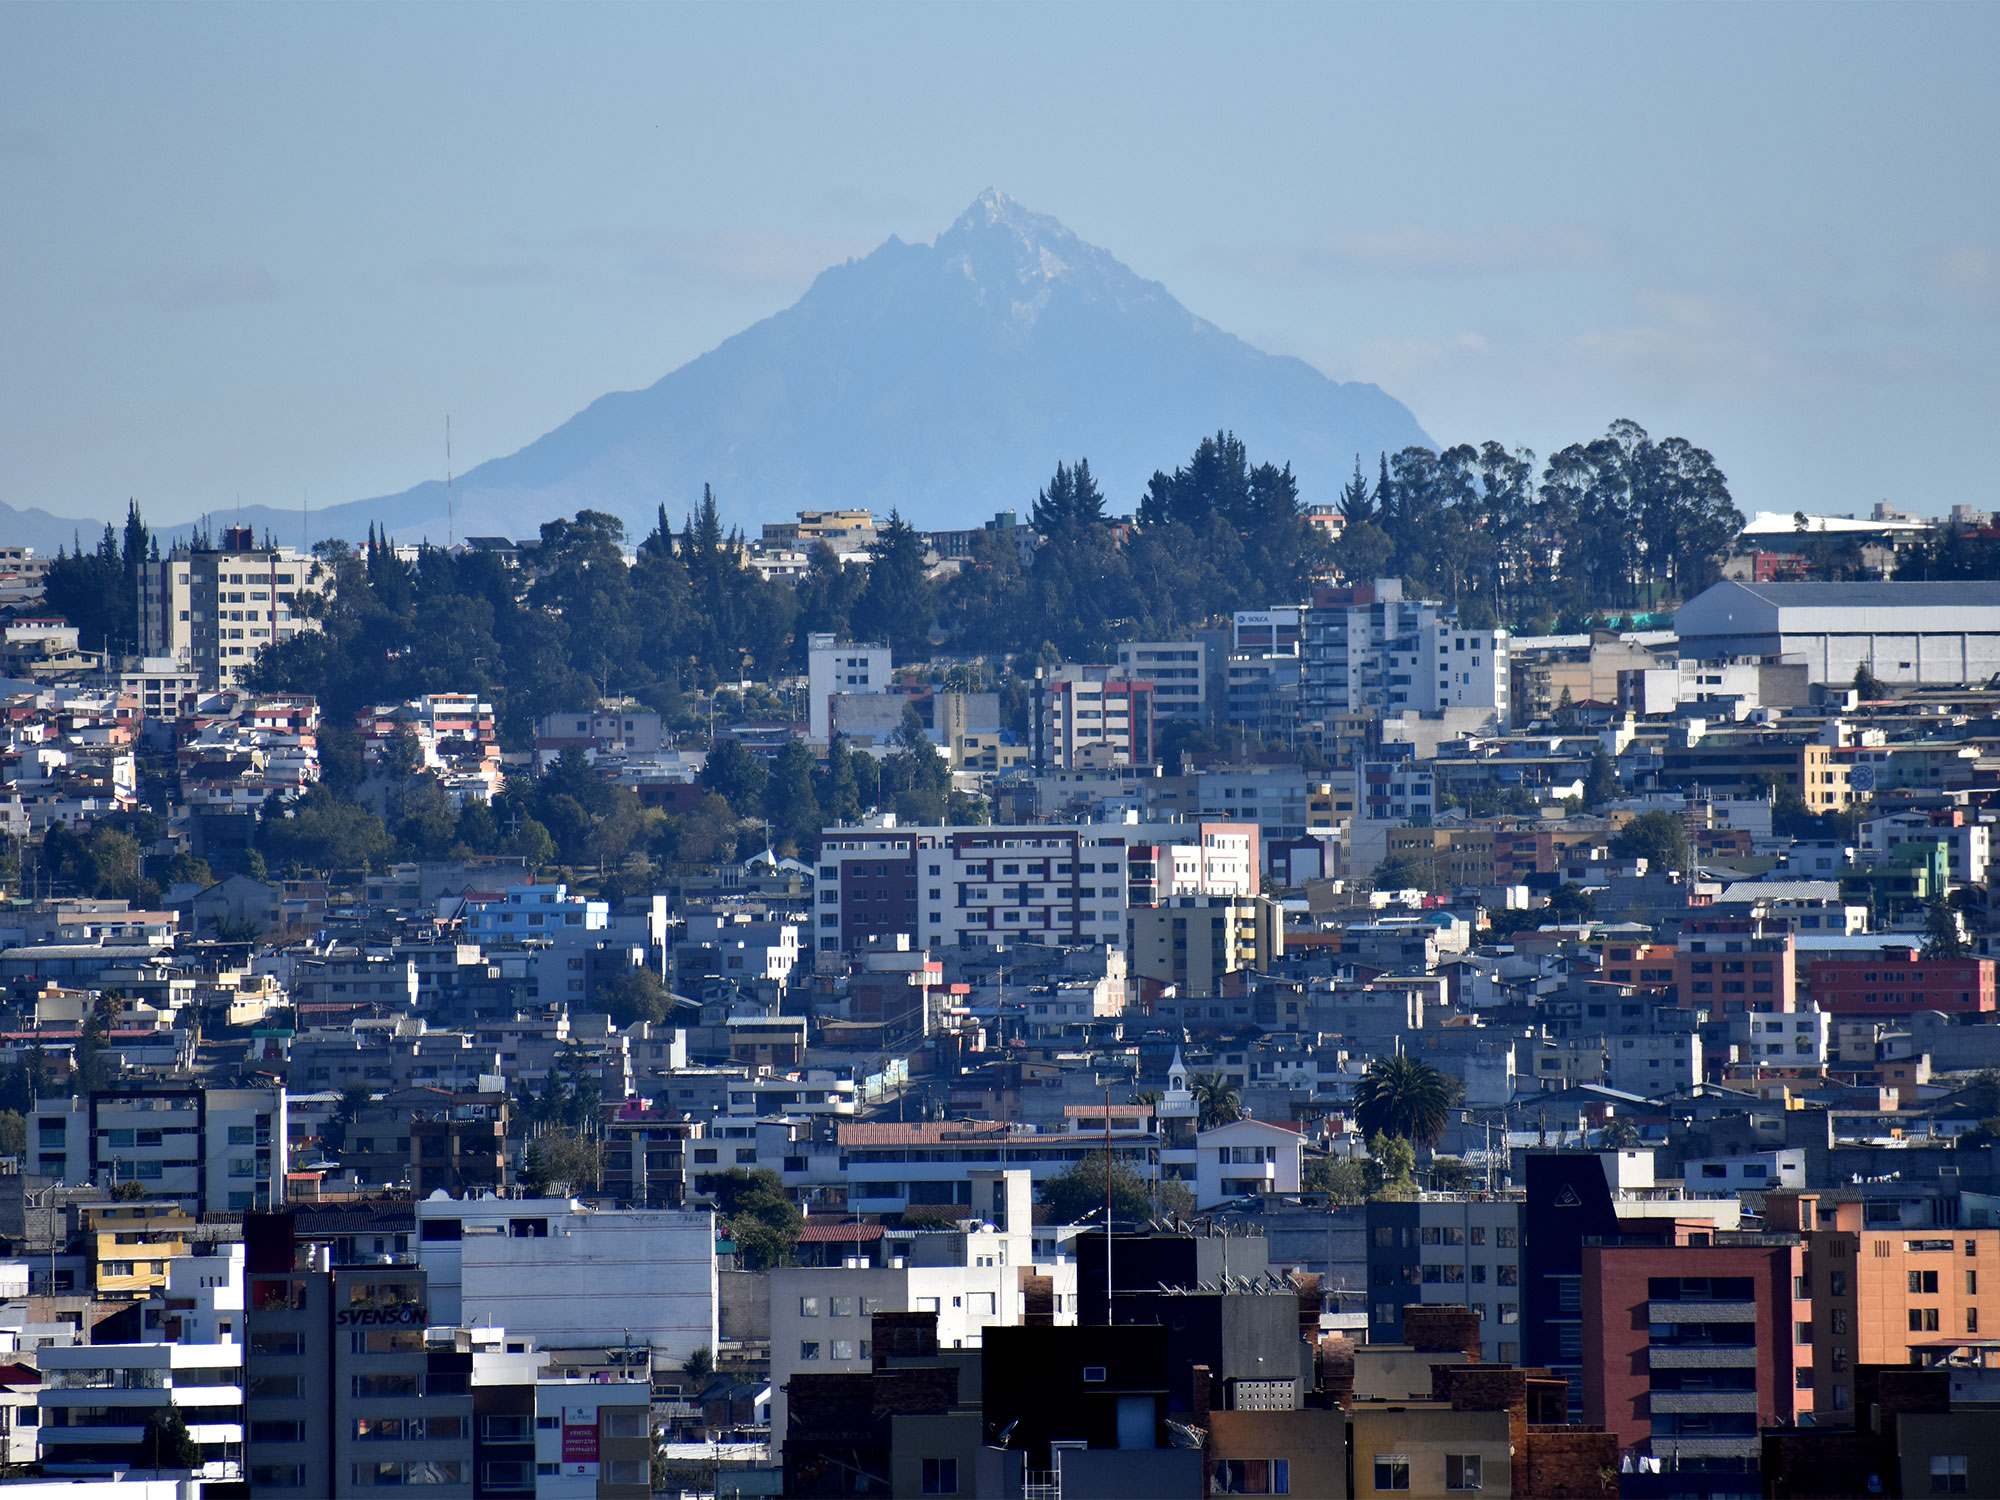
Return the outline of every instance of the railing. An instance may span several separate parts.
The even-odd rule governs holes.
[[[1021,1500],[1061,1500],[1061,1470],[1048,1471],[1025,1471]]]

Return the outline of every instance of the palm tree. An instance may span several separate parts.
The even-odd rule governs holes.
[[[1432,1065],[1401,1054],[1377,1059],[1368,1066],[1355,1091],[1355,1120],[1369,1138],[1378,1132],[1405,1138],[1416,1146],[1431,1147],[1441,1138],[1458,1092],[1453,1080]]]
[[[1243,1117],[1240,1094],[1234,1083],[1220,1074],[1213,1073],[1193,1078],[1190,1089],[1198,1108],[1199,1128],[1206,1129],[1233,1122]]]

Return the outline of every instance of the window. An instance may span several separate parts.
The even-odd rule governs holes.
[[[481,1464],[481,1485],[488,1490],[533,1490],[536,1471],[534,1462],[525,1460],[487,1460]]]
[[[1482,1457],[1476,1454],[1447,1454],[1445,1461],[1445,1486],[1447,1490],[1462,1491],[1482,1489]]]
[[[259,1464],[249,1467],[250,1484],[255,1490],[278,1489],[295,1489],[304,1486],[304,1469],[302,1465],[273,1464]]]
[[[831,1343],[831,1352],[830,1357],[835,1360],[851,1360],[855,1358],[854,1340],[844,1339],[833,1339]]]
[[[304,1442],[304,1422],[297,1420],[259,1420],[249,1423],[249,1441],[256,1444],[295,1444]]]
[[[1939,1308],[1910,1308],[1907,1315],[1909,1331],[1940,1331]]]
[[[1377,1492],[1406,1491],[1410,1490],[1410,1468],[1408,1455],[1395,1454],[1376,1454],[1373,1460],[1374,1488]]]
[[[640,1485],[649,1483],[650,1473],[647,1461],[632,1459],[614,1459],[605,1462],[603,1467],[605,1483],[612,1485]]]
[[[821,1315],[821,1299],[817,1296],[802,1296],[800,1300],[800,1316],[805,1317],[817,1317]]]
[[[958,1462],[956,1458],[927,1458],[922,1460],[921,1482],[923,1495],[954,1495],[958,1494]]]
[[[1104,1383],[1107,1378],[1107,1371],[1105,1366],[1083,1366],[1081,1379],[1086,1383]]]
[[[1285,1459],[1220,1459],[1211,1462],[1209,1493],[1220,1495],[1289,1495],[1289,1461]]]
[[[1930,1295],[1934,1296],[1939,1294],[1939,1273],[1933,1271],[1911,1271],[1907,1273],[1907,1289],[1910,1294]]]
[[[602,1424],[604,1436],[611,1438],[644,1438],[648,1436],[648,1411],[635,1407],[622,1408],[607,1408],[603,1413]]]
[[[247,1393],[252,1398],[281,1399],[298,1399],[302,1394],[301,1377],[294,1375],[258,1374],[248,1379]],[[177,1384],[182,1383],[178,1377],[184,1372],[177,1372]]]
[[[805,1361],[815,1361],[821,1358],[821,1343],[817,1341],[802,1341],[800,1347],[800,1360]]]
[[[249,1342],[249,1353],[261,1355],[297,1355],[303,1353],[303,1342],[301,1333],[264,1331],[251,1334]]]
[[[418,1377],[413,1374],[374,1374],[352,1376],[352,1396],[358,1399],[385,1398],[415,1398],[420,1394]]]
[[[1967,1493],[1967,1458],[1963,1455],[1933,1455],[1930,1460],[1931,1494]]]

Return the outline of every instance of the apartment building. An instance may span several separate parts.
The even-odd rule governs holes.
[[[892,685],[891,654],[887,645],[840,642],[836,636],[822,633],[808,636],[808,737],[816,745],[829,743],[833,732],[832,698],[840,694],[885,694]]]
[[[1153,682],[1129,677],[1121,666],[1069,665],[1038,669],[1032,706],[1031,745],[1034,766],[1047,770],[1073,770],[1145,765],[1155,760],[1157,715]]]
[[[1989,1339],[2000,1324],[2000,1229],[1949,1224],[1911,1226],[1857,1192],[1794,1191],[1770,1193],[1766,1199],[1766,1224],[1798,1234],[1807,1248],[1815,1333],[1809,1357],[1819,1423],[1850,1426],[1866,1417],[1856,1415],[1856,1370],[1863,1364],[1902,1365],[1919,1364],[1924,1353],[1949,1345]]]
[[[1584,1245],[1581,1276],[1583,1420],[1616,1434],[1622,1449],[1660,1459],[1698,1460],[1706,1470],[1736,1470],[1755,1488],[1763,1429],[1790,1425],[1814,1413],[1814,1309],[1807,1290],[1805,1247],[1797,1234],[1677,1233],[1676,1239],[1654,1244],[1625,1241]]]
[[[1995,959],[1988,958],[1926,959],[1918,945],[1897,942],[1885,943],[1877,955],[1815,958],[1810,971],[1811,996],[1820,1009],[1833,1015],[1901,1017],[1920,1011],[1937,1011],[1950,1015],[1977,1016],[1993,1012],[1996,1006]]]
[[[1799,742],[1774,733],[1748,732],[1705,737],[1692,744],[1667,746],[1659,752],[1655,784],[1662,790],[1699,790],[1712,795],[1756,796],[1775,781],[1795,791],[1813,814],[1845,809],[1855,797],[1849,781],[1851,762],[1845,753],[1825,744]]]
[[[428,1280],[431,1322],[503,1328],[544,1348],[596,1345],[650,1347],[658,1359],[684,1361],[697,1347],[716,1348],[717,1286],[714,1214],[708,1210],[599,1210],[562,1198],[433,1198],[416,1203],[419,1263]]]
[[[1510,719],[1509,633],[1495,629],[1467,629],[1459,625],[1454,611],[1437,601],[1404,600],[1400,580],[1378,580],[1371,585],[1318,589],[1302,620],[1301,717],[1311,721],[1372,706],[1385,712],[1485,709],[1502,725]]]
[[[820,951],[853,951],[903,935],[925,950],[966,943],[1003,947],[1018,943],[1123,943],[1128,905],[1149,905],[1181,895],[1245,895],[1257,892],[1257,828],[1225,822],[898,827],[890,815],[859,826],[826,829],[817,874],[813,936]]]
[[[257,547],[251,528],[225,528],[220,546],[194,549],[178,544],[166,557],[141,569],[139,604],[142,655],[177,659],[195,668],[204,688],[237,687],[261,648],[320,625],[300,609],[299,595],[310,592],[325,593],[333,584],[327,565],[288,547]]]
[[[36,1172],[53,1179],[114,1185],[135,1182],[153,1199],[176,1200],[187,1213],[243,1212],[270,1208],[284,1202],[285,1146],[288,1126],[286,1089],[221,1089],[191,1086],[144,1088],[38,1101],[28,1125]]]
[[[1033,1250],[1032,1193],[1028,1170],[986,1168],[966,1174],[970,1195],[960,1226],[948,1229],[889,1231],[877,1264],[863,1256],[848,1256],[846,1264],[775,1269],[770,1276],[772,1430],[774,1442],[783,1442],[790,1410],[785,1386],[796,1374],[863,1373],[872,1368],[871,1321],[874,1313],[903,1311],[936,1314],[938,1347],[976,1349],[987,1327],[1022,1325],[1027,1311],[1027,1277],[1051,1277],[1055,1320],[1066,1324],[1076,1322],[1075,1265],[1070,1261],[1037,1265]]]
[[[149,1429],[165,1409],[176,1410],[201,1454],[194,1478],[228,1483],[244,1479],[244,1263],[242,1246],[228,1246],[225,1254],[178,1259],[170,1279],[141,1307],[140,1339],[100,1339],[68,1346],[45,1344],[35,1355],[43,1378],[37,1398],[40,1459],[45,1476],[113,1479],[140,1467]]]
[[[1369,1342],[1394,1344],[1404,1342],[1403,1312],[1406,1306],[1446,1305],[1467,1307],[1480,1319],[1483,1345],[1490,1358],[1504,1364],[1518,1363],[1521,1344],[1520,1256],[1522,1205],[1518,1199],[1480,1197],[1469,1194],[1425,1193],[1412,1200],[1367,1203]]]
[[[1153,712],[1156,723],[1179,719],[1203,724],[1212,717],[1207,688],[1207,643],[1200,640],[1169,642],[1124,642],[1116,648],[1116,663],[1121,677],[1153,685]]]
[[[1229,896],[1176,895],[1158,905],[1129,907],[1126,920],[1126,944],[1129,972],[1139,980],[1174,986],[1179,998],[1205,998],[1219,994],[1233,975],[1265,970],[1283,953],[1284,917],[1282,908],[1271,898],[1259,895]]]

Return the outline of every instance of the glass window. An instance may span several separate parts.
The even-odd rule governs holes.
[[[954,1458],[926,1458],[922,1460],[921,1477],[922,1493],[926,1495],[955,1495],[959,1493],[958,1474],[958,1460]]]
[[[1445,1462],[1446,1469],[1445,1488],[1455,1491],[1477,1490],[1482,1487],[1482,1457],[1476,1454],[1447,1454]]]
[[[1410,1468],[1408,1455],[1396,1454],[1376,1454],[1373,1460],[1374,1488],[1377,1492],[1406,1491],[1410,1490]]]

